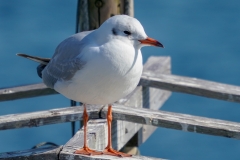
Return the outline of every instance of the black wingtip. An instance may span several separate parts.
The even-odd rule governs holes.
[[[29,56],[27,54],[17,53],[16,54],[16,55],[21,57],[25,57],[25,58]]]

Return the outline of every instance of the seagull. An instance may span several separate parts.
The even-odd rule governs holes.
[[[84,106],[83,120],[84,122],[84,144],[83,148],[76,150],[75,154],[92,155],[99,155],[103,154],[122,157],[130,157],[131,155],[114,150],[112,146],[111,138],[112,104],[131,93],[136,87],[140,80],[143,68],[142,61],[142,54],[140,49],[145,46],[149,46],[164,47],[161,43],[154,39],[147,36],[141,23],[135,18],[125,15],[117,15],[107,19],[97,30],[81,32],[73,35],[63,41],[58,45],[52,58],[44,58],[32,56],[24,54],[18,54],[16,55],[41,63],[37,68],[38,74],[42,79],[46,86],[55,90],[66,97],[72,100],[82,102]],[[108,127],[108,143],[106,147],[102,152],[90,149],[87,144],[87,140],[86,136],[88,116],[86,109],[86,104],[108,105],[107,121]]]

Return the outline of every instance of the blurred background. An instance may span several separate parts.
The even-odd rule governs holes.
[[[143,0],[138,0],[134,2],[135,17],[141,22],[149,36],[158,40],[164,44],[165,48],[161,49],[152,47],[146,47],[142,49],[145,62],[149,56],[153,55],[158,56],[171,56],[172,64],[172,73],[178,75],[193,77],[240,86],[240,47],[239,43],[240,35],[240,1],[236,0],[187,0],[183,1],[175,0],[169,1],[153,0],[149,1]],[[41,82],[36,73],[36,63],[20,58],[15,55],[18,52],[47,57],[51,57],[57,45],[64,39],[75,33],[75,20],[77,0],[61,0],[34,0],[16,1],[10,0],[6,1],[0,0],[0,88],[37,83]],[[158,128],[150,138],[145,143],[140,146],[140,151],[142,155],[170,159],[216,159],[220,160],[227,159],[239,159],[240,155],[240,143],[238,140],[199,134],[191,133],[168,129]],[[173,93],[172,95],[162,108],[162,110],[220,119],[240,122],[240,106],[239,104],[178,93]],[[28,149],[41,142],[46,141],[50,141],[61,145],[66,143],[70,139],[71,135],[70,123],[65,123],[34,128],[28,128],[0,131],[0,152],[14,151],[19,150]],[[70,106],[69,100],[60,95],[53,95],[51,96],[25,99],[5,102],[0,102],[0,115],[37,111]]]

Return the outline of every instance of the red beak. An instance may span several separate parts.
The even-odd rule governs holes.
[[[142,43],[141,44],[149,45],[159,47],[165,48],[164,47],[161,43],[154,39],[149,37],[147,37],[147,38],[143,40],[138,40]]]

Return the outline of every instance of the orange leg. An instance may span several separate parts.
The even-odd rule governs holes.
[[[108,155],[116,156],[121,157],[131,157],[132,155],[124,153],[117,151],[112,148],[111,134],[111,130],[112,114],[112,106],[110,105],[109,104],[107,117],[108,129],[108,144],[104,151],[103,150],[103,154]]]
[[[88,118],[89,118],[87,113],[86,110],[86,106],[84,103],[84,111],[83,115],[84,127],[84,144],[83,148],[80,149],[75,151],[75,154],[91,155],[101,155],[102,153],[103,152],[95,151],[91,149],[87,146],[87,135],[86,137],[87,133],[87,124]]]

